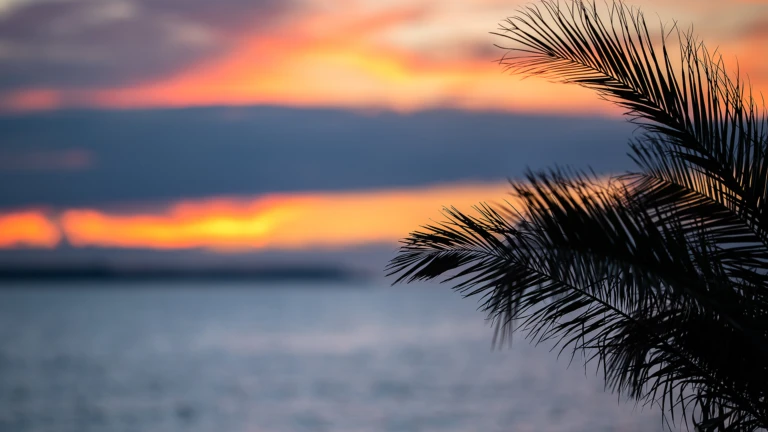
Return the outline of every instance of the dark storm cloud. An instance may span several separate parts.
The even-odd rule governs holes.
[[[209,57],[225,53],[234,42],[234,36],[243,31],[262,32],[296,3],[290,0],[72,0],[67,1],[41,1],[24,3],[0,16],[0,88],[63,86],[91,86],[127,84],[162,76]]]
[[[78,171],[0,171],[0,207],[46,204],[61,206],[98,205],[110,202],[149,202],[220,195],[299,191],[338,190],[400,187],[466,180],[493,181],[520,176],[526,167],[543,168],[559,163],[581,168],[590,166],[601,172],[618,172],[632,166],[625,155],[632,128],[620,120],[523,116],[495,113],[475,113],[456,111],[431,111],[405,115],[390,113],[370,115],[334,110],[257,107],[251,108],[208,108],[173,110],[93,112],[73,111],[0,118],[0,150],[7,153],[23,151],[48,152],[77,148],[91,155],[96,164]]]

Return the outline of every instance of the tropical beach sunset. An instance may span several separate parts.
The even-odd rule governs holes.
[[[384,270],[408,234],[445,221],[444,207],[467,211],[480,204],[522,206],[511,186],[526,180],[526,172],[555,168],[591,173],[600,181],[635,168],[627,145],[640,128],[626,121],[627,111],[589,88],[510,69],[504,23],[531,3],[518,1],[348,0],[0,0],[0,431],[82,431],[513,431],[664,430],[659,407],[618,403],[591,366],[586,370],[520,338],[510,349],[490,350],[494,334],[477,302],[432,282],[393,288]],[[666,39],[675,65],[685,60],[675,47],[691,31],[732,74],[738,72],[757,100],[768,84],[768,0],[643,1],[627,4],[635,14],[642,10],[654,44]]]

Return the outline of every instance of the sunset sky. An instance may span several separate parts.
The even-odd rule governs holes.
[[[457,1],[407,0],[0,0],[0,249],[140,249],[164,251],[202,249],[217,254],[247,251],[336,249],[369,244],[393,245],[410,230],[438,218],[441,205],[469,206],[480,201],[506,199],[506,178],[518,178],[526,167],[541,168],[557,164],[594,168],[601,173],[618,172],[632,167],[624,155],[632,128],[622,123],[617,110],[584,89],[507,75],[495,61],[504,53],[492,45],[503,41],[489,33],[526,2],[489,0]],[[737,63],[758,92],[768,87],[768,1],[648,1],[630,3],[642,8],[650,24],[689,26],[730,64]]]

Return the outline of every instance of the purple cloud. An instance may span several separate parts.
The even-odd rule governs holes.
[[[23,3],[0,16],[0,90],[37,87],[87,87],[128,84],[163,76],[207,58],[225,53],[231,48],[236,35],[244,31],[267,31],[272,23],[289,11],[295,3],[291,1],[273,0],[72,0]]]

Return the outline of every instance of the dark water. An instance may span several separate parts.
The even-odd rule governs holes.
[[[445,288],[415,287],[252,286],[229,284],[218,286],[91,285],[76,287],[40,286],[0,290],[0,431],[143,431],[277,432],[283,431],[661,431],[659,411],[618,403],[615,396],[604,393],[601,380],[577,364],[566,370],[568,359],[518,340],[510,350],[490,351],[492,333],[472,300],[464,300]]]

